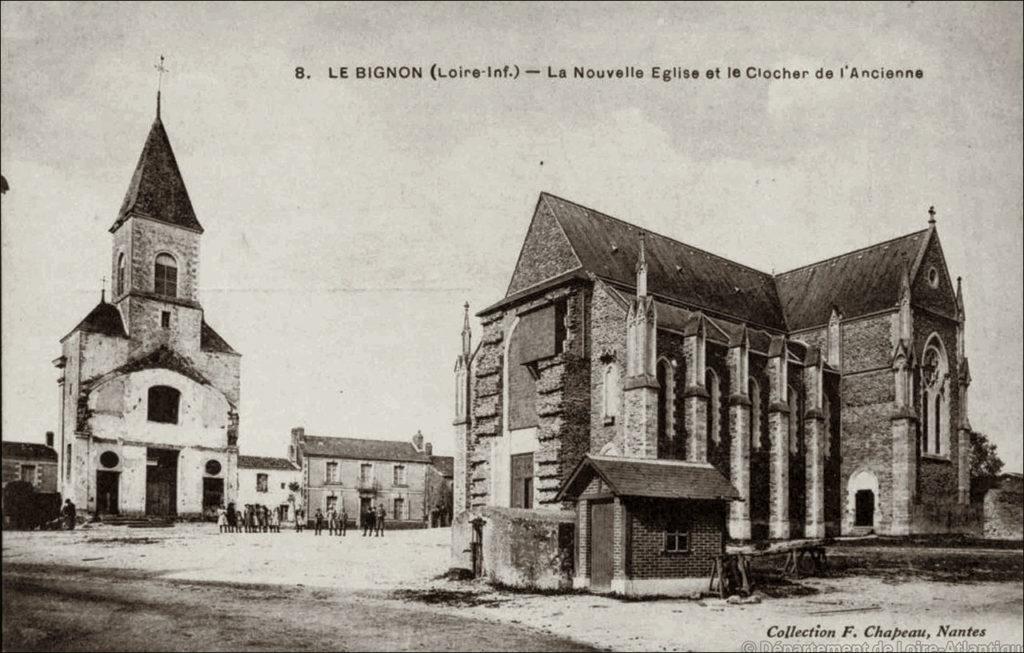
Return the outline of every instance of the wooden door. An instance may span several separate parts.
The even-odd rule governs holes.
[[[99,513],[115,515],[119,513],[119,473],[110,471],[98,470],[96,486],[97,488],[97,509]]]
[[[874,493],[870,490],[858,490],[855,495],[855,526],[874,526]]]
[[[613,540],[614,536],[613,509],[613,503],[609,502],[591,503],[590,527],[591,589],[610,589],[613,572]]]

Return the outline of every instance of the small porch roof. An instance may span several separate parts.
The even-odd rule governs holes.
[[[578,464],[555,498],[560,501],[576,501],[596,475],[600,477],[612,493],[619,496],[701,500],[742,500],[741,495],[721,473],[712,464],[672,460],[642,459],[591,455],[587,454]]]

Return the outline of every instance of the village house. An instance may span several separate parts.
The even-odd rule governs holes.
[[[736,540],[811,538],[871,532],[890,535],[969,530],[978,518],[969,501],[967,392],[970,380],[965,352],[962,283],[949,276],[932,211],[925,229],[781,274],[766,274],[547,193],[541,194],[504,299],[480,311],[482,341],[473,349],[466,307],[461,350],[455,365],[455,523],[452,546],[454,562],[507,583],[540,586],[601,586],[639,594],[683,582],[694,568],[672,562],[686,546],[691,559],[713,555],[726,537]],[[635,564],[653,557],[657,565]]]
[[[60,371],[59,489],[84,512],[167,518],[210,518],[222,504],[236,501],[237,445],[239,434],[240,355],[211,327],[199,299],[199,251],[203,228],[196,216],[161,117],[159,92],[156,113],[123,202],[111,227],[111,302],[102,292],[99,304],[61,340],[62,354],[53,362]]]
[[[2,482],[4,489],[11,481],[20,481],[30,484],[36,493],[57,493],[58,458],[54,447],[54,432],[46,432],[46,444],[6,441],[2,441]]]
[[[296,510],[300,507],[302,494],[301,489],[302,474],[298,466],[286,458],[257,456],[239,455],[237,467],[237,486],[238,490],[236,508],[240,509],[247,505],[260,505],[276,511],[281,522],[294,520]],[[299,487],[297,491],[292,489],[293,483]]]
[[[290,460],[300,467],[307,521],[311,519],[318,508],[325,513],[332,509],[346,511],[349,521],[361,525],[362,514],[369,509],[384,508],[389,528],[426,527],[428,518],[426,498],[428,470],[432,468],[432,444],[424,442],[423,435],[419,432],[408,442],[401,441],[308,435],[302,427],[292,429],[292,440],[289,449]]]
[[[444,456],[430,455],[431,463],[426,472],[425,491],[425,501],[429,527],[444,527],[450,525],[453,514],[454,460],[452,456]]]

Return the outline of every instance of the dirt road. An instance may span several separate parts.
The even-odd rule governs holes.
[[[350,592],[292,586],[243,585],[161,579],[151,572],[7,564],[2,577],[4,651],[299,650],[536,650],[571,651],[594,649],[526,626],[496,624],[392,602],[388,604]]]

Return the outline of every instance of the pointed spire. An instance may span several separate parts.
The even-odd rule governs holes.
[[[636,266],[636,293],[637,297],[647,297],[647,265],[645,251],[645,240],[644,233],[640,231],[640,247],[639,254]]]
[[[463,355],[468,359],[471,352],[471,331],[469,317],[469,304],[467,300],[464,305],[464,322],[462,332],[462,343]]]
[[[929,217],[928,224],[933,228],[936,224],[936,218],[935,220],[936,211],[934,206],[930,206],[928,211]]]
[[[106,280],[104,275],[101,280],[101,304],[106,302],[105,297],[105,282]]]
[[[161,93],[158,89],[157,95],[156,106],[156,122],[161,122]]]
[[[962,283],[962,277],[957,276],[956,301],[959,313],[962,313],[964,308],[963,296]]]

